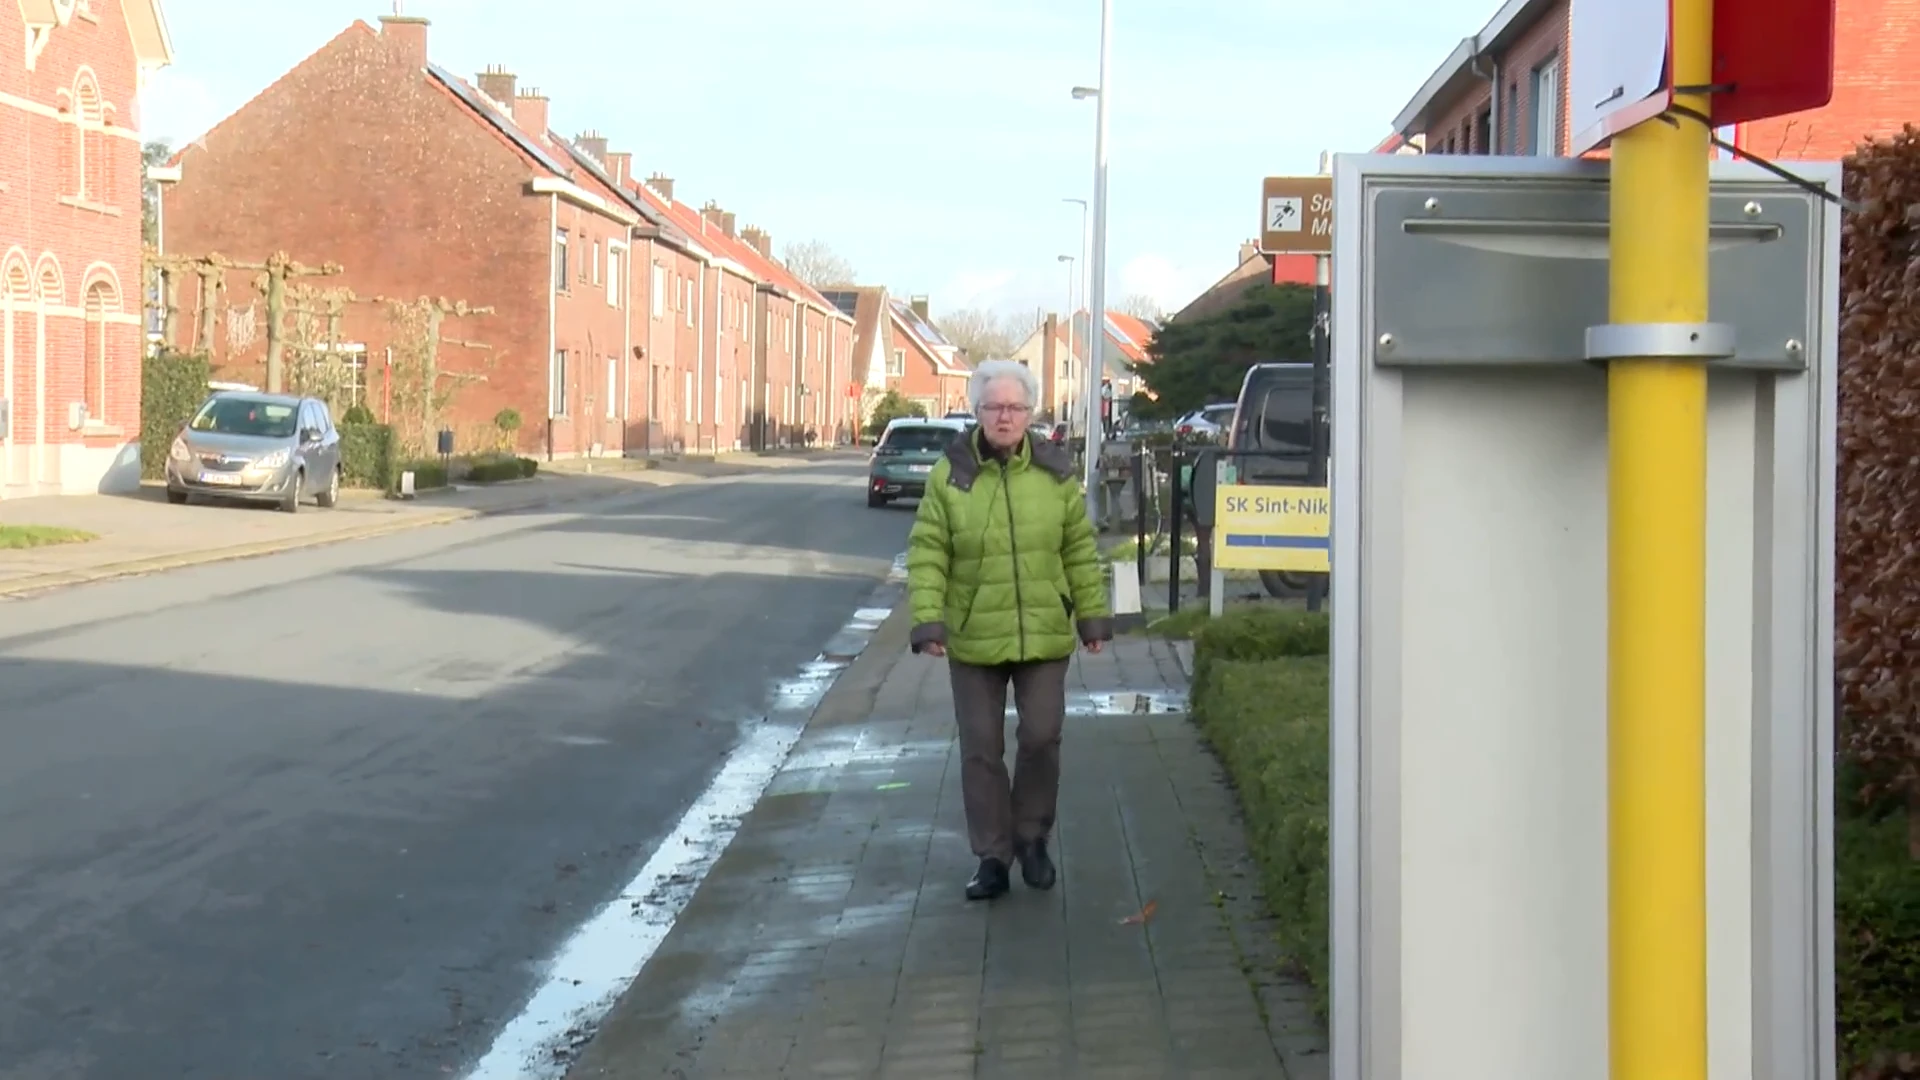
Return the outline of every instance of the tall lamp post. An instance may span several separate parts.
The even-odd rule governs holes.
[[[1080,301],[1087,297],[1087,275],[1090,265],[1088,252],[1089,242],[1089,221],[1088,217],[1090,206],[1088,200],[1069,197],[1061,201],[1078,205],[1081,210],[1081,232],[1080,261],[1078,265],[1078,294],[1070,288],[1069,307],[1069,373],[1080,359],[1075,348],[1074,326]],[[1070,414],[1066,419],[1070,424],[1073,418]]]
[[[1055,371],[1056,378],[1070,378],[1074,359],[1074,312],[1076,300],[1076,256],[1063,254],[1056,257],[1059,262],[1067,265],[1068,273],[1068,322],[1067,327],[1068,345],[1067,358],[1062,371]],[[1048,402],[1049,409],[1054,409],[1058,401],[1057,391],[1054,400]]]
[[[1095,88],[1073,87],[1072,96],[1077,100],[1096,98],[1095,176],[1093,198],[1089,298],[1089,365],[1084,390],[1086,414],[1088,420],[1084,470],[1085,494],[1089,518],[1098,521],[1097,480],[1100,439],[1100,392],[1104,377],[1106,244],[1108,159],[1107,142],[1111,93],[1110,89],[1112,0],[1102,0],[1098,84]]]

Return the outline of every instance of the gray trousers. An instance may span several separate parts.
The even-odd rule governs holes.
[[[1060,774],[1060,749],[1065,707],[1065,685],[1069,659],[984,666],[949,661],[962,761],[962,793],[971,846],[976,857],[1012,861],[1016,844],[1046,839],[1054,823]],[[1010,783],[1005,760],[1005,714],[1008,683],[1012,683],[1017,713],[1015,769]]]

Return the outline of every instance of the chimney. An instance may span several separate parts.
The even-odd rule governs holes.
[[[720,226],[726,235],[731,238],[736,237],[736,226],[737,218],[734,212],[725,212],[720,215]]]
[[[380,16],[382,39],[411,65],[424,67],[428,63],[427,36],[429,21],[423,17],[396,15]]]
[[[701,215],[704,223],[716,229],[726,233],[724,219],[729,216],[719,206],[716,202],[710,200],[701,208]]]
[[[630,179],[632,156],[629,152],[608,152],[605,158],[606,167],[613,180],[620,186],[625,187]]]
[[[646,186],[653,190],[660,198],[669,202],[673,201],[674,180],[662,174],[657,173],[646,179]]]
[[[740,238],[756,250],[763,258],[773,259],[771,241],[769,234],[757,227],[750,226],[741,231]]]
[[[512,103],[513,122],[523,131],[536,136],[545,137],[548,131],[549,99],[535,87],[519,91]]]
[[[1260,255],[1258,244],[1254,241],[1247,241],[1240,244],[1239,255],[1239,264],[1243,265]]]
[[[1059,326],[1057,314],[1049,313],[1044,320],[1043,335],[1040,408],[1049,410],[1053,408],[1058,396],[1058,340]]]
[[[930,323],[930,298],[924,295],[910,297],[909,302],[911,308],[920,319]]]
[[[607,138],[595,131],[589,130],[576,137],[575,146],[594,160],[604,165],[607,161],[608,147],[608,142]]]
[[[490,65],[476,77],[476,84],[479,90],[489,98],[501,105],[503,109],[511,110],[513,102],[516,96],[517,76],[498,65]]]

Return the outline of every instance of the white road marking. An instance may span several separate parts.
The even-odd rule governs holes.
[[[571,1066],[578,1052],[660,946],[769,783],[782,768],[812,712],[853,658],[842,651],[832,660],[822,654],[773,690],[771,714],[743,725],[743,735],[714,778],[619,896],[595,913],[564,942],[526,1006],[499,1033],[478,1063],[466,1074],[467,1080],[559,1080]],[[890,585],[857,612],[834,640],[858,639],[862,652],[887,610],[875,601],[891,602],[898,585]]]

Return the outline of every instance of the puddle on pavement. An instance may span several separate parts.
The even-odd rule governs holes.
[[[1148,692],[1128,691],[1098,693],[1072,692],[1067,695],[1066,711],[1069,716],[1178,714],[1188,711],[1187,694],[1175,691],[1161,690]],[[1014,715],[1015,707],[1010,696],[1007,715]]]

